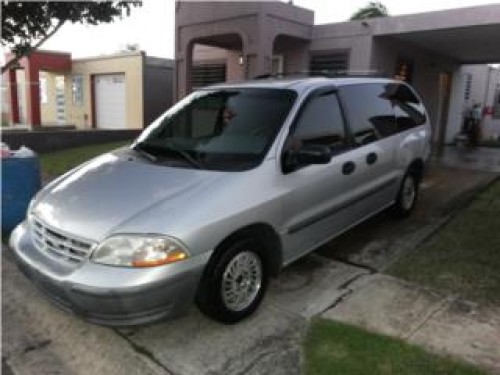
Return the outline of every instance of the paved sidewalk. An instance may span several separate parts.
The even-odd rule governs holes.
[[[496,374],[500,374],[500,308],[483,307],[471,302],[459,300],[454,297],[432,289],[426,288],[386,275],[377,274],[362,277],[350,285],[342,303],[323,313],[321,317],[360,326],[374,332],[397,337],[428,348],[429,350],[462,358],[472,363],[488,369]]]

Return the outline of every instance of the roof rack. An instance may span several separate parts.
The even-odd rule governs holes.
[[[327,78],[350,77],[364,77],[383,78],[387,78],[387,76],[375,70],[305,70],[301,71],[284,73],[270,73],[258,75],[253,78],[254,80],[267,79],[276,79],[294,77],[323,77]]]

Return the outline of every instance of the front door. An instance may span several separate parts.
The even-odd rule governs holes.
[[[349,143],[345,125],[337,96],[334,90],[322,90],[312,95],[304,105],[299,116],[290,133],[288,143],[293,145],[288,147],[301,147],[301,145],[321,145],[330,147],[334,156],[330,163],[321,165],[311,165],[300,168],[283,175],[283,184],[289,192],[284,198],[283,204],[284,216],[284,247],[288,250],[284,257],[285,264],[292,261],[313,248],[330,236],[343,229],[355,220],[356,213],[344,210],[346,204],[352,197],[352,192],[360,182],[360,176],[352,165],[353,151],[349,149]]]

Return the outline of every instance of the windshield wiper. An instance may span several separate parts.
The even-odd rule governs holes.
[[[191,165],[198,169],[206,169],[204,165],[199,161],[191,156],[187,151],[170,147],[159,147],[148,145],[149,144],[138,143],[132,148],[147,158],[151,161],[155,162],[158,160],[158,156],[152,154],[145,149],[151,149],[155,150],[155,153],[160,153],[162,158],[165,154],[174,152],[181,156],[185,160]]]
[[[153,162],[155,162],[157,161],[157,157],[144,150],[140,145],[141,144],[137,144],[133,146],[132,149],[136,151],[149,160]]]
[[[206,169],[204,165],[198,160],[192,157],[187,151],[170,147],[167,148],[168,151],[173,151],[179,154],[180,155],[193,166],[199,169]]]

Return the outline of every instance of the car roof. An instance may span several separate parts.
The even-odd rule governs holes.
[[[222,83],[206,87],[203,89],[210,89],[215,88],[219,89],[254,88],[290,89],[299,92],[303,92],[313,88],[329,85],[337,87],[356,84],[377,83],[401,83],[403,82],[387,78],[361,77],[337,77],[333,78],[325,77],[288,77],[281,79],[272,78],[256,79],[247,81],[231,83]]]

